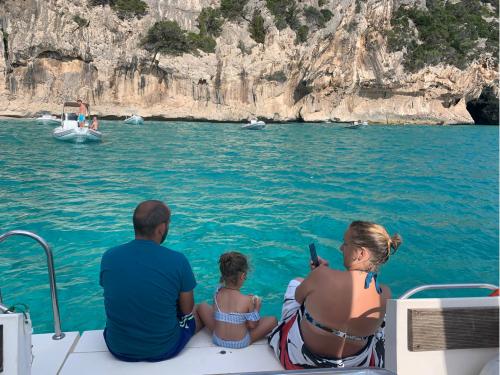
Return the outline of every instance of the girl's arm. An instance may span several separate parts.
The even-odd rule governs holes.
[[[196,310],[201,320],[204,324],[212,333],[215,328],[215,324],[214,313],[213,305],[210,305],[204,302],[203,303],[196,305]]]
[[[248,295],[249,299],[248,312],[252,312],[255,311],[260,312],[261,305],[261,301],[259,297],[252,295]],[[250,330],[256,328],[259,323],[260,319],[256,321],[246,321],[246,328]]]

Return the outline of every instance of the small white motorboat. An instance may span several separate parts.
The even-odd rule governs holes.
[[[144,119],[141,116],[137,115],[132,115],[124,120],[124,123],[129,124],[137,125],[141,125],[144,123]]]
[[[368,125],[367,121],[359,122],[360,121],[355,121],[350,125],[345,126],[345,128],[350,129],[355,129],[363,127]]]
[[[37,124],[46,125],[59,125],[61,124],[61,120],[55,116],[49,113],[45,113],[40,116],[41,117],[36,118],[36,120]]]
[[[260,130],[265,128],[266,124],[265,122],[260,120],[252,119],[249,123],[242,125],[241,128],[247,130]]]
[[[56,127],[53,131],[53,137],[59,140],[77,143],[92,142],[98,142],[102,140],[102,134],[100,131],[91,129],[87,120],[80,126],[77,113],[67,110],[66,107],[72,108],[79,107],[79,104],[75,102],[65,102],[63,108],[62,122],[60,127]],[[85,104],[88,108],[88,104]]]

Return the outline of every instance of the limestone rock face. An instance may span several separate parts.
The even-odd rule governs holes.
[[[480,59],[463,71],[449,66],[430,67],[413,74],[404,71],[401,53],[388,53],[383,30],[389,27],[391,15],[397,6],[408,3],[425,6],[423,0],[363,0],[356,14],[356,0],[330,0],[327,5],[334,15],[324,28],[310,33],[308,41],[301,45],[295,44],[295,34],[291,29],[277,30],[263,0],[249,0],[245,12],[250,16],[255,8],[261,9],[267,29],[265,44],[258,44],[249,37],[248,21],[226,22],[214,53],[185,54],[181,56],[157,55],[155,62],[152,55],[140,47],[141,40],[150,26],[160,19],[176,20],[185,30],[196,31],[196,18],[204,6],[219,6],[220,0],[146,0],[150,10],[143,19],[120,20],[109,6],[90,7],[85,0],[0,0],[0,27],[4,37],[0,39],[0,76],[6,84],[0,86],[0,115],[15,116],[32,116],[45,109],[59,114],[63,102],[82,98],[90,103],[92,112],[102,116],[124,116],[135,112],[145,117],[176,118],[190,118],[227,121],[237,121],[257,116],[277,121],[298,120],[312,121],[333,120],[341,121],[364,120],[383,123],[473,123],[472,119],[466,108],[466,102],[479,96],[484,86],[498,86],[497,70],[485,59]],[[73,20],[77,15],[89,22],[81,27]],[[301,3],[315,5],[318,1],[308,0]]]

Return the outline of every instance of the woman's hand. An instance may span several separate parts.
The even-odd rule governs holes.
[[[317,266],[314,265],[312,261],[310,261],[310,265],[311,271],[312,271],[316,268],[320,266],[324,266],[328,267],[329,265],[328,261],[324,259],[319,256],[318,257],[319,265]]]

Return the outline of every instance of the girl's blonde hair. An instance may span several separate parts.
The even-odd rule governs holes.
[[[382,226],[371,222],[361,221],[355,221],[350,224],[349,228],[352,230],[352,242],[355,246],[368,248],[372,254],[371,261],[374,270],[378,270],[379,266],[387,262],[390,256],[394,254],[402,243],[402,237],[397,233],[392,236],[389,235],[386,229]]]

